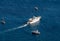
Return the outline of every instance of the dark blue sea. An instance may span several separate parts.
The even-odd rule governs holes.
[[[1,18],[4,17],[6,22],[7,23],[3,24],[0,23],[0,32],[3,32],[1,33],[0,34],[0,41],[60,41],[60,0],[0,0],[0,20],[1,22]],[[29,25],[23,28],[18,29],[6,32],[3,31],[14,28],[18,28],[17,27],[22,25],[26,23],[30,17],[31,19],[31,17],[35,15],[36,16],[41,16],[42,17],[38,26],[35,27],[34,25],[35,28],[38,27],[37,29],[39,30],[40,34],[41,35],[32,35],[31,32],[31,26],[29,26]],[[34,8],[36,6],[39,8],[38,11],[35,11]]]

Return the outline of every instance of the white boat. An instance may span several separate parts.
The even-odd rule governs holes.
[[[37,30],[33,31],[32,30],[32,34],[34,34],[39,35],[41,33]]]
[[[37,16],[33,16],[33,18],[30,18],[28,21],[29,24],[33,24],[39,21],[40,21],[41,17],[42,16],[35,17]]]
[[[36,16],[38,17],[34,16],[33,17],[29,19],[27,23],[32,25],[35,24],[40,21],[41,17],[42,16]],[[31,32],[33,33],[32,34],[40,35],[39,34],[41,33],[37,30],[35,30]]]

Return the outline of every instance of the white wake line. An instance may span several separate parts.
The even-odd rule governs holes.
[[[29,24],[25,24],[16,28],[8,29],[1,32],[0,33],[8,32],[11,31],[21,28],[25,27]]]

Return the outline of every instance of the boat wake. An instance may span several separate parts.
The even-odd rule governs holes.
[[[14,28],[5,30],[1,32],[0,33],[8,32],[11,31],[22,28],[26,27],[28,24],[24,24],[24,25]]]
[[[1,33],[12,31],[20,28],[26,27],[28,24],[32,26],[36,26],[39,22],[41,18],[41,16],[35,17],[34,15],[32,19],[31,17],[28,21],[27,24],[25,24],[21,26],[14,28],[5,30],[5,31],[0,32]]]

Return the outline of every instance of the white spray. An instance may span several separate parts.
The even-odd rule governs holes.
[[[21,28],[26,27],[28,24],[29,23],[25,24],[16,28],[8,29],[1,32],[0,33],[8,32],[11,31]]]

